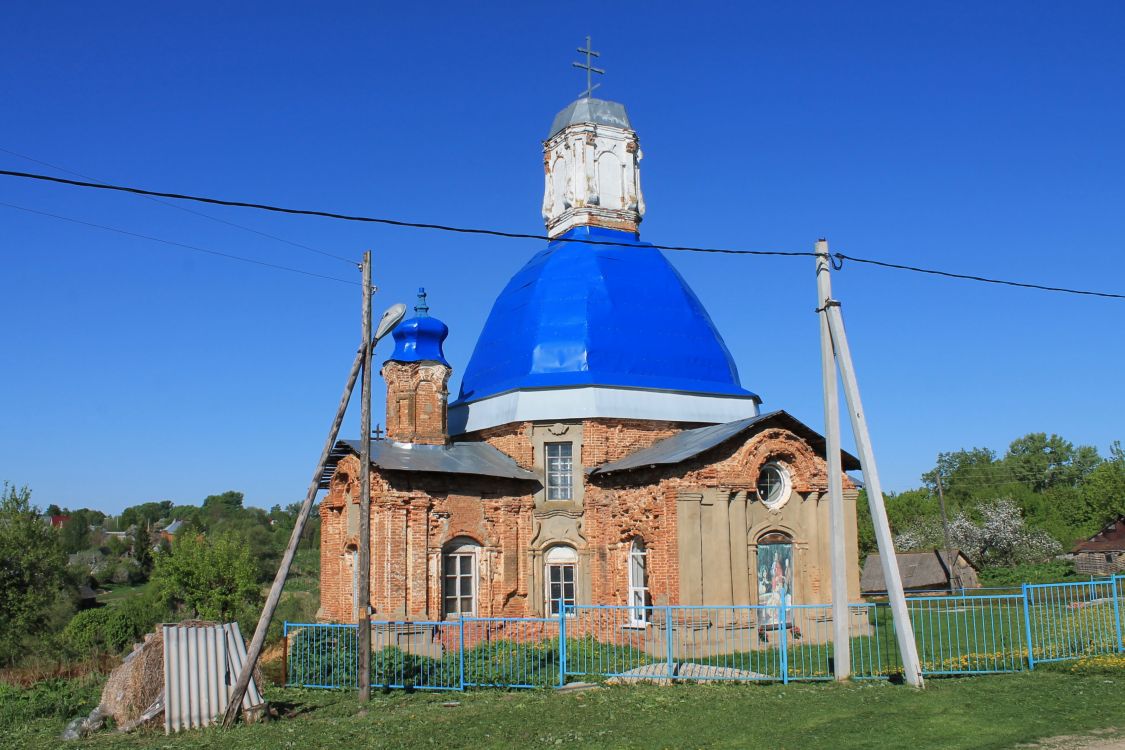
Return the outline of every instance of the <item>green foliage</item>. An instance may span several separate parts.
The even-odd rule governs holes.
[[[1084,580],[1088,577],[1078,574],[1069,560],[1053,560],[1044,563],[1018,565],[1010,567],[983,567],[980,572],[980,581],[982,586],[991,587],[1018,587],[1025,583],[1040,583],[1061,582],[1075,580]]]
[[[66,590],[71,586],[66,573],[66,556],[59,543],[59,535],[46,523],[30,502],[31,493],[27,487],[18,489],[5,482],[0,499],[0,664],[15,664],[28,650],[28,641],[51,629],[52,621],[58,619],[60,609],[70,607]]]
[[[228,622],[234,619],[251,623],[256,608],[260,605],[261,593],[250,548],[242,537],[231,533],[208,537],[193,533],[180,533],[169,552],[158,554],[151,579],[161,604],[172,611],[211,620]]]
[[[11,738],[10,731],[40,719],[53,719],[59,724],[52,739],[56,738],[63,722],[74,717],[87,714],[97,705],[100,694],[100,680],[94,677],[71,679],[52,679],[41,681],[29,688],[23,689],[0,682],[0,731]]]
[[[124,652],[137,642],[162,619],[163,611],[150,596],[134,596],[114,605],[81,611],[74,616],[63,631],[62,640],[70,652],[76,656],[93,656],[101,653],[118,654]]]

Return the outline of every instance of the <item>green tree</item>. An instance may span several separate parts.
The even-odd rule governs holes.
[[[1003,462],[1017,479],[1029,483],[1033,490],[1040,492],[1055,486],[1077,486],[1101,461],[1095,448],[1088,446],[1080,446],[1076,449],[1070,442],[1055,434],[1030,433],[1011,443]]]
[[[70,555],[87,549],[91,543],[91,536],[89,515],[86,510],[81,509],[71,513],[69,519],[62,524],[60,536],[63,550]]]
[[[136,525],[133,529],[131,541],[132,555],[140,570],[143,577],[147,578],[151,573],[153,565],[152,543],[149,534],[142,525]]]
[[[248,617],[260,604],[261,594],[250,549],[239,535],[228,533],[209,538],[194,533],[181,533],[168,553],[158,553],[151,579],[163,605],[183,615],[223,621]]]
[[[13,664],[24,654],[26,641],[50,630],[53,612],[65,594],[67,585],[66,556],[60,545],[59,535],[42,519],[38,511],[30,502],[31,493],[27,487],[17,489],[5,482],[0,499],[0,663]]]

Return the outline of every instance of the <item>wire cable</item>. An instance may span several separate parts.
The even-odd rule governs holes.
[[[360,286],[360,282],[335,277],[219,251],[198,246],[138,233],[109,226],[0,201],[0,205],[29,213],[113,232],[132,237],[159,243],[251,264],[341,283]]]
[[[1048,291],[1116,299],[1125,299],[1125,294],[1121,294],[1050,286],[964,274],[943,271],[856,257],[835,252],[834,257],[842,261],[846,260],[888,268],[958,279],[975,281],[985,283]]]
[[[198,202],[207,204],[254,209],[286,214],[309,216],[356,222],[373,223],[399,227],[437,230],[458,233],[555,242],[572,242],[589,245],[636,247],[635,243],[566,238],[553,238],[545,235],[417,222],[308,209],[299,209],[251,202],[228,200],[184,194],[148,190],[134,187],[83,181],[11,170],[0,170],[1,175],[58,183],[67,185]],[[744,255],[802,257],[815,257],[815,253],[808,251],[774,251],[658,245],[646,245],[659,250]]]
[[[243,201],[237,201],[184,194],[148,190],[134,187],[83,181],[25,172],[0,169],[0,175],[96,189],[106,190],[232,207],[248,208],[292,215],[300,215],[401,227],[427,229],[458,233],[555,242],[573,242],[589,245],[634,247],[633,243],[558,237],[481,228],[475,228],[374,217],[308,209],[300,209]],[[1115,299],[1125,299],[1125,294],[1049,286],[924,268],[835,253],[832,257],[840,261],[848,260],[887,268],[984,283],[1045,291]],[[659,245],[651,244],[646,246],[659,250],[738,255],[795,257],[815,257],[816,253],[809,251],[782,251]]]
[[[354,265],[357,261],[284,238],[194,210],[176,203],[169,202],[150,195],[142,195],[145,199],[216,222],[230,226],[302,249]],[[90,180],[98,179],[91,176],[17,152],[0,146],[0,151],[7,153],[22,159],[43,165],[72,175]]]

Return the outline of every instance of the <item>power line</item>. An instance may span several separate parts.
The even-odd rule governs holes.
[[[246,263],[351,285],[359,285],[359,282],[339,278],[282,265],[245,257],[211,249],[156,237],[43,211],[0,201],[1,206],[60,220],[113,232],[128,236],[238,261]]]
[[[39,174],[9,170],[0,170],[1,175],[68,185],[232,207],[246,208],[293,215],[299,215],[410,228],[427,229],[457,233],[554,242],[573,242],[590,245],[635,247],[633,243],[567,238],[480,228],[472,228],[348,214],[310,209],[300,209],[243,201],[237,201],[184,194],[148,190],[134,187],[75,180]],[[842,263],[848,260],[887,268],[984,283],[1045,291],[1115,299],[1125,299],[1125,294],[1049,286],[924,268],[836,253],[832,256]],[[660,245],[647,245],[657,250],[739,255],[795,257],[815,257],[815,253],[806,251],[778,251]]]
[[[1125,299],[1125,294],[1119,294],[1060,287],[1056,287],[956,273],[924,268],[850,256],[837,252],[834,257],[841,261],[846,260],[889,268],[964,280],[1038,290],[1117,299]]]
[[[0,175],[51,182],[75,186],[191,201],[215,205],[253,209],[293,215],[310,216],[356,222],[373,223],[399,227],[437,230],[457,233],[493,236],[505,238],[547,241],[576,242],[581,244],[630,247],[635,247],[635,243],[565,238],[553,238],[543,235],[408,221],[308,209],[298,209],[251,202],[227,200],[193,195],[154,191],[134,187],[75,180],[39,174],[8,170],[0,170]],[[648,246],[659,250],[742,255],[801,257],[816,257],[814,252],[749,250],[659,245]]]
[[[151,195],[140,195],[148,200],[216,222],[230,226],[280,242],[347,263],[354,266],[357,261],[265,232],[200,212],[181,205],[160,199]],[[91,176],[2,147],[0,151],[7,153],[22,159],[36,163],[70,174],[90,180],[98,179]]]

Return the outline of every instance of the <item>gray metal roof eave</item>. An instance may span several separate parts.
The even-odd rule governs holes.
[[[824,449],[824,438],[783,410],[777,410],[756,416],[717,425],[711,425],[684,431],[617,461],[588,469],[586,473],[590,476],[607,474],[665,465],[674,465],[712,449],[738,436],[753,426],[774,418],[787,422],[788,426],[808,439],[816,446]],[[859,460],[845,451],[841,451],[845,470],[853,470],[859,467]]]

